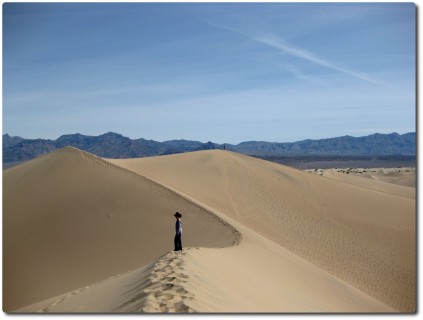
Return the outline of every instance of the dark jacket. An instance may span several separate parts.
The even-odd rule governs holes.
[[[177,219],[176,221],[175,230],[177,235],[181,235],[182,233],[182,224],[181,220]]]

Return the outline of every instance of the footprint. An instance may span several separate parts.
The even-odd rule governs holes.
[[[164,300],[170,300],[174,298],[174,295],[172,294],[167,293],[165,294],[159,296],[159,297]]]
[[[189,307],[182,302],[175,305],[175,311],[178,312],[185,312],[185,313],[189,311]]]
[[[176,277],[172,276],[167,276],[169,277],[167,277],[163,279],[169,282],[172,282],[176,280]]]
[[[172,289],[173,289],[174,285],[175,284],[166,284],[164,285],[162,290],[167,290],[165,291]]]
[[[176,293],[180,294],[184,293],[182,294],[186,294],[189,292],[186,290],[182,287],[181,287],[177,289],[176,288]]]

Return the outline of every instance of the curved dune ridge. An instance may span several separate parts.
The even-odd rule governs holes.
[[[104,279],[149,263],[162,254],[173,249],[174,221],[173,213],[178,210],[184,213],[184,246],[222,247],[232,245],[238,236],[234,229],[209,212],[163,187],[143,177],[115,166],[88,153],[72,148],[65,148],[4,171],[3,180],[3,310],[10,311]]]
[[[109,160],[114,163],[187,194],[297,254],[355,287],[398,310],[405,311],[415,310],[416,292],[416,279],[415,188],[379,183],[373,188],[368,184],[364,186],[345,181],[331,179],[266,161],[226,151],[208,151],[139,159]]]
[[[23,312],[374,312],[416,311],[415,232],[415,199],[409,191],[376,188],[328,178],[227,151],[214,150],[140,159],[102,159],[72,148],[67,148],[4,171],[4,310]],[[184,240],[185,251],[164,253],[171,250],[174,223],[172,215],[175,210],[183,212]],[[24,197],[30,202],[18,201]]]

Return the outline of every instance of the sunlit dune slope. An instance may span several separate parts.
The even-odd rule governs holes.
[[[226,151],[214,150],[141,159],[107,160],[117,165],[146,176],[172,188],[222,213],[228,217],[270,239],[366,293],[398,310],[411,311],[416,309],[415,200],[408,192],[395,194],[392,190],[374,189],[341,181],[337,181],[273,163]]]
[[[10,311],[96,282],[117,274],[145,265],[173,248],[174,224],[174,211],[184,212],[184,246],[220,247],[232,245],[235,240],[235,231],[210,213],[157,184],[126,170],[117,167],[88,153],[68,147],[9,169],[3,172],[3,311]]]

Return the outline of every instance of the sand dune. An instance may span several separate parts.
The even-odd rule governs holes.
[[[9,311],[104,279],[149,263],[164,253],[173,250],[174,219],[173,213],[178,210],[184,213],[184,245],[190,245],[219,247],[231,245],[236,239],[231,228],[223,224],[213,215],[164,188],[146,179],[116,167],[90,154],[71,148],[66,148],[7,170],[3,175],[3,310]]]
[[[395,185],[399,186],[408,187],[411,189],[408,189],[410,193],[415,193],[416,181],[416,168],[356,168],[354,169],[337,169],[319,170],[322,175],[333,178],[339,178],[340,180],[351,179],[353,177],[365,178],[370,180],[373,182],[367,182],[368,186],[377,185],[374,181],[381,182]],[[387,185],[383,188],[389,188]],[[401,188],[398,188],[397,187],[398,192]],[[401,189],[407,190],[405,187]],[[360,180],[355,180],[356,183]]]
[[[358,185],[348,181],[335,180],[230,152],[216,150],[141,159],[103,160],[74,149],[67,148],[4,172],[4,247],[8,249],[4,261],[7,297],[4,302],[4,309],[20,312],[326,312],[373,312],[414,311],[416,307],[415,252],[415,200],[412,195]],[[184,245],[193,247],[181,252],[166,252],[171,250],[173,221],[169,219],[176,207],[184,213]],[[122,219],[106,226],[108,212],[114,212]],[[18,202],[24,196],[31,200],[30,206]],[[35,242],[25,249],[23,238]],[[50,190],[50,196],[43,196],[43,190]]]
[[[416,286],[415,253],[415,200],[412,195],[393,194],[391,189],[385,192],[341,181],[337,181],[273,163],[230,152],[218,151],[206,151],[184,154],[138,159],[110,160],[116,164],[165,184],[196,199],[281,245],[341,279],[383,302],[399,310],[408,311],[415,309]]]
[[[107,279],[37,303],[21,308],[17,312],[38,312],[42,313],[53,312],[141,312],[186,312],[190,311],[185,301],[193,299],[183,286],[187,281],[188,276],[184,271],[182,257],[186,255],[186,251],[182,252],[175,252],[171,251],[155,261],[141,268],[111,277]]]
[[[17,312],[128,312],[348,312],[395,312],[395,310],[334,277],[276,244],[241,226],[241,230],[244,236],[240,245],[235,247],[214,249],[200,248],[189,248],[181,252],[169,252],[153,263],[137,270],[120,275],[17,310]]]

